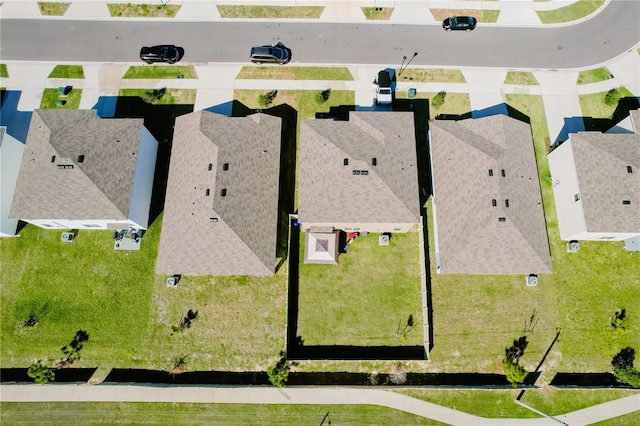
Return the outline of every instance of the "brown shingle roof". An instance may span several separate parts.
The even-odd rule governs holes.
[[[176,118],[159,254],[156,269],[158,273],[197,275],[272,275],[275,269],[278,209],[281,118],[258,113],[247,117],[228,117],[204,111],[199,111]]]
[[[303,223],[324,223],[341,222],[364,223],[418,223],[420,214],[413,112],[350,112],[349,122],[323,119],[306,120],[301,123],[301,140],[299,207],[299,221]],[[353,170],[367,170],[367,175],[354,175]],[[376,158],[376,166],[372,165],[372,158]],[[343,165],[346,158],[349,165]]]
[[[551,273],[551,261],[532,137],[529,125],[503,115],[498,115],[479,119],[471,119],[454,122],[437,120],[430,123],[430,146],[432,159],[440,271],[446,273],[518,274]],[[494,175],[489,177],[489,169]],[[491,205],[494,199],[497,206]]]
[[[73,220],[102,219],[124,220],[128,218],[131,200],[139,146],[141,138],[143,119],[98,119],[95,110],[35,110],[32,116],[11,211],[9,217],[24,219],[69,219]],[[85,157],[79,162],[80,154]]]
[[[582,132],[570,136],[587,230],[593,232],[640,232],[640,149],[640,134],[604,134],[597,132]],[[622,200],[630,200],[630,205],[623,205]],[[632,174],[627,171],[627,166],[631,166]]]

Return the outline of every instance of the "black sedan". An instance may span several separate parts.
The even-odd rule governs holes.
[[[455,30],[460,30],[469,31],[473,30],[476,26],[477,22],[476,18],[467,16],[454,16],[445,19],[442,24],[443,28],[448,31]]]
[[[180,49],[173,45],[158,45],[156,46],[146,47],[142,47],[140,54],[140,59],[145,62],[149,64],[156,62],[165,62],[171,64],[177,62],[180,58]]]
[[[281,42],[274,45],[257,46],[252,48],[250,54],[250,60],[254,63],[260,64],[263,63],[277,63],[283,65],[287,63],[291,60],[291,49],[288,48]]]

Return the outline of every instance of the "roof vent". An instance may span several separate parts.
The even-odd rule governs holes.
[[[229,169],[229,163],[224,163],[222,168],[224,171],[228,171]]]
[[[361,171],[359,170],[352,170],[352,174],[355,175],[360,175],[361,173]]]
[[[488,169],[488,176],[491,176],[489,177],[493,176],[493,169]]]
[[[205,196],[209,196],[210,194],[210,190],[208,187],[205,192]]]
[[[629,200],[623,200],[623,205],[630,205],[631,203],[631,201]]]
[[[79,155],[76,157],[76,161],[79,163],[83,163],[84,159],[85,159],[85,155]]]
[[[501,176],[504,177],[506,176],[505,170],[503,169],[501,169]]]
[[[224,197],[225,196],[227,195],[227,190],[226,188],[222,188],[220,192],[220,195]]]
[[[505,199],[505,207],[508,208],[509,208],[509,200],[507,199]]]
[[[627,168],[627,173],[632,173],[633,171],[633,169],[631,165],[628,165]]]
[[[498,220],[500,222],[506,222],[506,218],[504,217],[499,217]]]
[[[377,158],[375,157],[373,157],[371,161],[372,166],[377,166]]]
[[[56,157],[57,156],[53,155],[52,154],[50,162],[52,163],[55,162]]]
[[[348,166],[349,162],[348,158],[344,158],[343,163],[344,166]]]
[[[208,171],[211,171],[213,167],[213,165],[214,164],[210,163],[208,165]]]
[[[218,218],[216,217],[210,217],[209,220],[209,222],[214,223],[218,222]]]
[[[496,199],[492,199],[492,206],[495,207],[497,206],[497,201]]]
[[[361,175],[368,175],[368,170],[361,170]]]

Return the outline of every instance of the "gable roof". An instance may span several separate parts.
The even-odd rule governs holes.
[[[441,273],[523,274],[551,272],[551,260],[532,137],[529,125],[504,115],[456,121],[437,120],[430,123],[430,143],[437,223],[437,236]]]
[[[34,110],[30,125],[10,214],[11,218],[26,219],[67,219],[72,220],[105,219],[123,220],[128,218],[143,124],[143,119],[98,119],[95,110]]]
[[[258,113],[245,117],[228,117],[204,111],[198,111],[176,118],[159,254],[156,267],[157,273],[197,275],[270,275],[274,273],[276,252],[281,135],[281,118]]]
[[[604,134],[597,132],[583,132],[570,135],[571,143],[587,232],[640,232],[640,214],[638,208],[640,204],[640,134]],[[630,201],[629,205],[622,204],[624,199]],[[627,173],[629,165],[633,173]]]
[[[420,214],[416,151],[413,112],[350,112],[349,121],[337,121],[325,119],[304,120],[301,125],[301,140],[299,202],[299,221],[303,223],[330,223],[335,222],[372,223],[418,223]],[[355,175],[353,170],[361,172]]]

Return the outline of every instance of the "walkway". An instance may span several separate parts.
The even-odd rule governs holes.
[[[165,402],[267,404],[323,404],[375,405],[387,407],[454,425],[558,425],[555,421],[547,418],[525,419],[492,419],[479,417],[386,390],[320,387],[314,388],[230,387],[168,386],[100,385],[89,386],[81,385],[4,385],[0,386],[0,399],[4,402]],[[571,425],[585,425],[630,413],[640,410],[640,393],[631,396],[560,416],[557,419]]]

